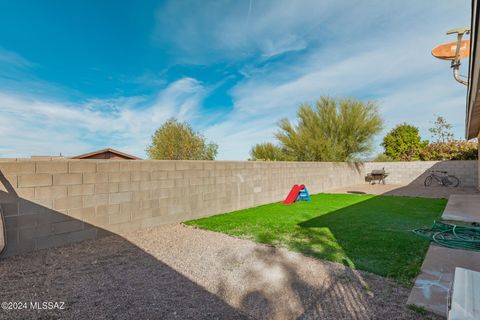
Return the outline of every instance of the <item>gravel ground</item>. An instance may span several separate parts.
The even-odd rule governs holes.
[[[409,290],[387,279],[364,272],[354,271],[342,265],[314,259],[282,249],[257,244],[253,242],[177,224],[139,231],[123,236],[112,236],[65,247],[41,251],[28,255],[8,258],[0,261],[0,301],[31,302],[64,302],[65,309],[21,310],[0,310],[0,319],[56,318],[82,319],[295,319],[438,319],[432,315],[422,316],[408,309],[406,305]]]

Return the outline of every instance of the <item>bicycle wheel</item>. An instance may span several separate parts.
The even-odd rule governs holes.
[[[448,186],[454,187],[458,187],[458,186],[460,183],[459,179],[455,176],[451,175],[449,175],[447,176],[449,181],[450,181],[450,185]]]
[[[450,187],[452,183],[447,176],[443,177],[441,179],[441,184],[446,187]]]
[[[428,176],[428,178],[427,176],[424,182],[424,186],[426,186],[426,187],[431,185],[432,183],[432,176]]]

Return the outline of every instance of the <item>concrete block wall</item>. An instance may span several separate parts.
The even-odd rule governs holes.
[[[62,160],[0,159],[0,205],[5,215],[7,234],[7,256],[100,237],[110,233],[121,233],[147,227],[212,215],[279,201],[285,197],[293,184],[302,183],[307,185],[311,193],[318,193],[330,189],[360,183],[363,179],[364,172],[363,165],[346,163],[213,161],[192,161]]]
[[[478,172],[478,161],[474,160],[460,161],[423,161],[401,162],[368,162],[364,163],[364,167],[365,173],[384,168],[390,174],[385,181],[390,184],[409,185],[422,185],[427,175],[429,175],[431,170],[437,170],[446,171],[460,179],[460,186],[469,187],[479,187]]]

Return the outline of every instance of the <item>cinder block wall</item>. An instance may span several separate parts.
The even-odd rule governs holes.
[[[318,193],[330,189],[363,182],[364,171],[363,165],[346,163],[280,162],[180,161],[49,160],[1,159],[0,164],[0,206],[5,216],[7,235],[7,256],[99,237],[111,233],[120,233],[153,226],[217,214],[274,202],[284,198],[294,183],[303,183],[307,185],[311,193]]]
[[[460,186],[469,187],[478,187],[478,162],[475,160],[466,160],[464,161],[423,161],[401,162],[368,162],[364,163],[364,168],[365,172],[370,172],[374,170],[385,168],[385,171],[389,173],[389,175],[386,179],[387,183],[393,184],[406,185],[410,184],[415,185],[422,185],[427,175],[429,175],[431,170],[437,170],[446,171],[450,174],[457,176],[460,180]]]

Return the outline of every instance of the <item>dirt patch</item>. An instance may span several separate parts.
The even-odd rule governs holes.
[[[410,290],[382,277],[363,272],[355,271],[342,265],[314,259],[282,249],[259,245],[247,240],[236,239],[222,234],[197,229],[176,224],[139,231],[122,236],[113,236],[56,249],[40,251],[29,255],[8,258],[0,261],[0,301],[25,302],[64,302],[65,309],[41,310],[0,310],[0,318],[10,319],[25,318],[166,319],[414,319],[436,318],[432,315],[423,316],[407,308],[406,301]]]

